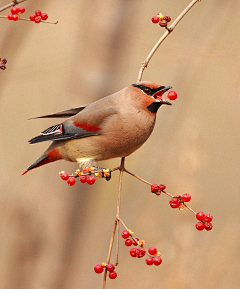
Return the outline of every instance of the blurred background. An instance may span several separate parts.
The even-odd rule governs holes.
[[[75,172],[77,165],[61,161],[33,170],[24,176],[20,175],[39,157],[50,143],[43,143],[30,146],[27,141],[58,121],[53,119],[27,120],[32,117],[51,113],[88,103],[115,92],[136,81],[140,65],[165,30],[151,23],[151,17],[160,12],[175,19],[190,1],[156,0],[97,0],[47,1],[33,0],[22,3],[26,10],[23,16],[27,17],[38,9],[49,14],[49,21],[60,21],[57,25],[0,19],[1,26],[0,43],[0,58],[7,58],[7,70],[0,70],[0,112],[1,116],[0,167],[1,185],[0,194],[0,288],[9,289],[82,289],[102,288],[102,275],[97,275],[93,270],[95,264],[106,261],[109,243],[116,213],[118,172],[114,173],[111,181],[99,180],[92,186],[78,182],[71,188],[59,178],[59,171]],[[124,244],[124,239],[120,240],[120,263],[116,270],[118,277],[114,280],[107,280],[107,288],[182,288],[187,289],[214,288],[240,288],[240,242],[239,215],[240,189],[239,140],[240,91],[239,87],[240,53],[239,1],[205,0],[197,3],[160,47],[143,74],[143,79],[170,86],[179,94],[171,107],[162,107],[158,114],[155,129],[148,141],[136,152],[125,160],[127,169],[153,183],[165,183],[168,192],[174,195],[189,193],[193,196],[189,205],[195,210],[213,214],[213,230],[200,232],[195,229],[196,218],[189,210],[170,209],[168,196],[162,195],[158,197],[150,193],[150,187],[124,174],[121,213],[122,220],[135,232],[134,236],[147,241],[147,246],[156,246],[162,254],[163,262],[159,267],[146,265],[144,260],[130,257],[129,250]],[[112,168],[120,165],[120,158],[99,163],[99,166]],[[0,8],[11,1],[0,0]],[[7,16],[10,9],[0,13]]]

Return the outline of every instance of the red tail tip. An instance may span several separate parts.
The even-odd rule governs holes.
[[[23,172],[22,175],[26,174],[28,171],[29,170],[27,170]]]

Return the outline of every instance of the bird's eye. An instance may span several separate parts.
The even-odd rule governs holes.
[[[146,93],[150,93],[151,90],[149,88],[145,88],[143,91]]]

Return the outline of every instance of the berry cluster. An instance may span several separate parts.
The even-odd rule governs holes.
[[[169,203],[172,208],[176,208],[183,209],[184,205],[184,202],[189,202],[191,199],[191,195],[187,193],[185,193],[181,196],[178,196],[180,195],[171,198],[171,201],[170,199]]]
[[[152,184],[151,187],[151,192],[157,194],[155,195],[160,195],[162,190],[163,191],[164,191],[166,187],[164,184],[156,185],[158,184]]]
[[[160,23],[158,24],[162,27],[167,27],[169,21],[170,23],[171,19],[170,16],[164,16],[160,13],[158,13],[157,16],[153,16],[152,18],[152,22],[155,24]]]
[[[25,12],[25,8],[23,7],[17,7],[15,6],[11,8],[11,12],[8,16],[8,19],[11,20],[17,21],[19,19],[20,15],[21,14]]]
[[[110,279],[115,279],[117,277],[117,273],[114,271],[115,267],[113,264],[109,263],[110,264],[102,263],[100,264],[95,265],[94,270],[97,274],[101,274],[104,270],[104,269],[109,272],[109,275],[108,275]]]
[[[146,253],[146,250],[142,247],[147,243],[143,240],[139,240],[138,238],[133,238],[132,236],[133,232],[130,230],[123,230],[121,234],[124,239],[126,239],[125,241],[125,245],[128,247],[133,246],[131,245],[138,246],[140,247],[138,248],[131,248],[130,251],[130,255],[133,257],[141,258],[145,256],[145,254],[149,255],[150,256],[146,258],[146,264],[149,265],[153,265],[159,266],[162,262],[161,255],[157,250],[155,247],[150,247]]]
[[[48,14],[44,13],[43,14],[40,10],[36,10],[38,11],[35,11],[35,14],[31,14],[29,18],[30,20],[36,22],[34,23],[39,23],[43,20],[47,20],[48,16]]]
[[[175,100],[177,97],[177,93],[174,91],[170,91],[167,96],[170,100]]]
[[[2,59],[2,62],[0,57],[0,59],[1,63],[0,68],[3,70],[7,69],[6,68],[7,59],[6,58]]]
[[[59,172],[60,176],[63,180],[67,181],[67,183],[71,186],[73,186],[76,182],[75,178],[78,176],[73,175],[75,176],[70,176],[66,173],[63,171]],[[90,185],[93,185],[95,182],[95,177],[91,175],[87,176],[88,175],[80,175],[79,178],[81,183],[86,183]]]
[[[199,211],[196,215],[197,220],[199,220],[196,225],[196,229],[200,231],[204,230],[204,229],[208,231],[212,229],[212,227],[213,227],[211,222],[213,218],[214,217],[210,214],[205,214],[201,211]]]

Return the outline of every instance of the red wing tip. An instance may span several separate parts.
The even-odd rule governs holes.
[[[22,175],[26,174],[28,171],[29,170],[27,170],[23,172]]]

